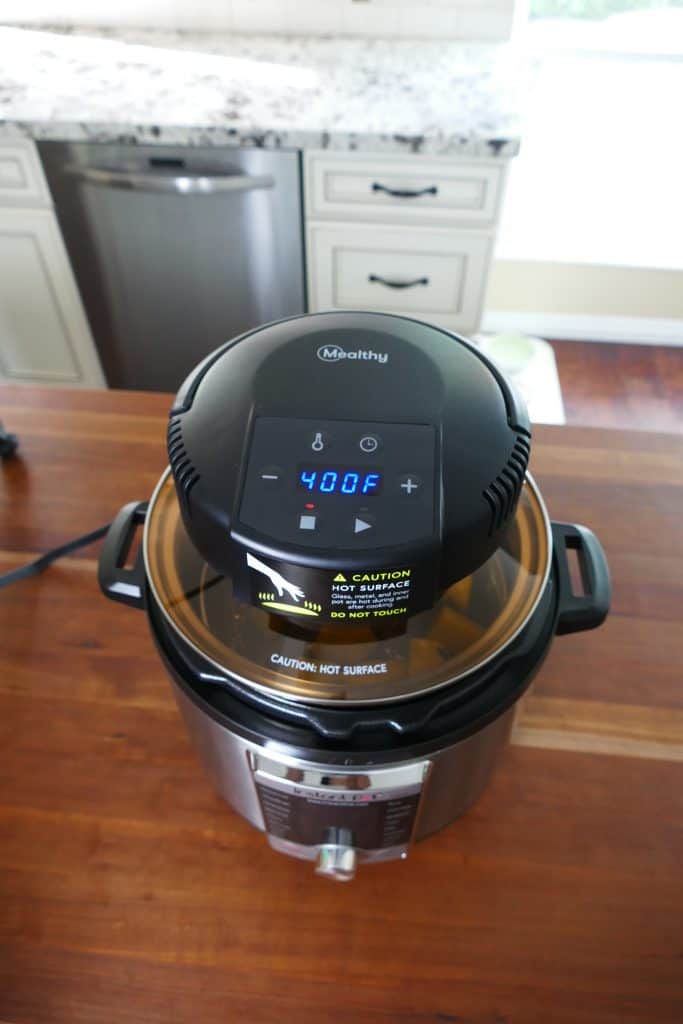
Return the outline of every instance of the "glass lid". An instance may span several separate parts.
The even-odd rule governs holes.
[[[550,563],[550,534],[546,512],[534,482],[528,477],[523,487],[514,520],[509,525],[497,552],[473,574],[448,588],[432,608],[400,623],[382,621],[377,625],[325,625],[313,630],[236,600],[230,579],[214,572],[193,547],[182,522],[172,476],[167,470],[155,492],[147,514],[144,549],[148,579],[160,609],[174,629],[218,669],[255,688],[289,699],[321,704],[381,702],[404,699],[450,683],[483,666],[515,638],[535,609],[547,580]]]

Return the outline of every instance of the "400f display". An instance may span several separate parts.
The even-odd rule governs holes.
[[[382,484],[382,473],[375,470],[370,471],[364,468],[337,466],[324,466],[307,464],[299,466],[298,475],[298,486],[310,493],[354,495],[359,496],[370,496],[378,494],[381,490]]]

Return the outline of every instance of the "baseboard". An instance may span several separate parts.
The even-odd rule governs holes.
[[[498,333],[513,331],[548,339],[610,342],[628,344],[639,344],[683,347],[683,320],[675,319],[605,316],[521,312],[490,311],[484,315],[482,329],[483,333]]]

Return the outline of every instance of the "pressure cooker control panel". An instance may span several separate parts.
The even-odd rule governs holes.
[[[435,530],[435,432],[433,426],[363,422],[260,417],[255,421],[240,510],[240,524],[283,544],[312,548],[364,550],[410,543],[432,535]]]
[[[432,764],[428,761],[418,761],[386,769],[369,770],[365,772],[341,772],[321,766],[290,767],[260,755],[251,755],[251,768],[269,842],[276,849],[304,859],[318,860],[318,873],[344,881],[353,877],[356,862],[385,860],[406,856],[415,828],[418,811]]]

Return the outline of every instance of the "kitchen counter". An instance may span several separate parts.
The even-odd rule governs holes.
[[[77,30],[62,32],[0,27],[0,137],[116,142],[254,146],[421,153],[493,158],[511,158],[519,150],[519,128],[516,115],[517,61],[512,48],[502,45],[274,36],[268,37],[132,30]]]
[[[224,805],[201,776],[142,614],[112,605],[98,594],[94,549],[65,558],[41,576],[0,591],[0,832],[0,1020],[38,1024],[173,1024],[223,1021],[380,1024],[462,1021],[516,1024],[678,1024],[683,1018],[681,971],[683,820],[683,695],[681,687],[683,596],[683,437],[560,427],[537,427],[531,464],[553,516],[592,525],[604,543],[615,581],[612,615],[599,631],[555,640],[489,790],[463,819],[413,848],[407,861],[362,868],[353,884],[338,887],[315,878],[310,865],[271,852],[265,838]],[[13,387],[0,389],[2,420],[20,436],[22,459],[1,465],[0,572],[106,521],[124,502],[149,496],[164,465],[165,419],[171,396]]]

